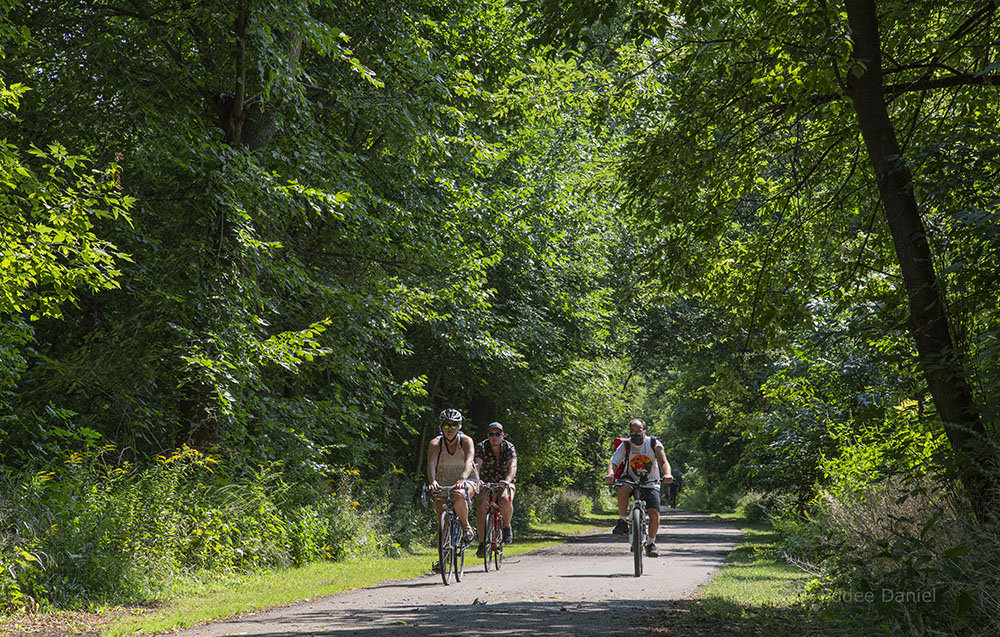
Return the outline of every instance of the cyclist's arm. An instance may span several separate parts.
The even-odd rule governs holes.
[[[662,481],[668,483],[672,481],[671,467],[666,458],[664,450],[662,446],[657,446],[654,452],[660,467],[661,477]]]
[[[614,479],[614,475],[617,470],[619,465],[625,460],[624,447],[624,443],[616,449],[613,454],[608,465],[605,480],[609,484],[613,483]]]
[[[439,486],[436,481],[436,474],[437,462],[440,451],[439,439],[435,438],[430,444],[428,448],[427,467],[429,486],[436,491]]]
[[[462,440],[462,444],[465,455],[465,465],[458,481],[460,483],[468,479],[471,474],[472,476],[474,465],[474,444],[470,436],[463,436]]]
[[[509,483],[513,483],[514,479],[516,475],[517,467],[517,460],[515,456],[509,460],[507,474],[503,481]]]

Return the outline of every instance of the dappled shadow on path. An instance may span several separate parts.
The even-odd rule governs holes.
[[[318,610],[301,612],[282,620],[266,619],[243,621],[240,627],[241,634],[286,637],[304,634],[326,636],[377,634],[382,635],[478,635],[489,634],[550,636],[555,635],[624,635],[638,634],[629,623],[631,619],[639,617],[653,618],[658,603],[637,601],[596,602],[561,602],[475,603],[461,606],[449,605],[342,611],[333,615]]]
[[[240,626],[240,634],[289,637],[307,634],[320,636],[363,635],[478,635],[489,634],[555,636],[584,635],[650,635],[729,637],[748,637],[752,635],[838,637],[847,634],[820,623],[798,607],[784,608],[752,608],[720,600],[703,601],[697,600],[656,601],[628,600],[596,602],[549,602],[481,603],[477,601],[467,605],[446,605],[393,607],[382,609],[355,609],[332,613],[315,609],[306,609],[284,619],[245,620]]]

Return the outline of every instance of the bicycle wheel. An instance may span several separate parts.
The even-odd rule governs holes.
[[[488,509],[486,514],[484,536],[484,563],[485,571],[489,573],[493,559],[493,553],[495,549],[494,513],[492,509]]]
[[[438,537],[439,556],[442,580],[445,585],[450,584],[454,565],[454,560],[455,546],[453,542],[453,527],[457,526],[447,511],[441,515]]]
[[[499,571],[502,565],[503,557],[503,530],[500,521],[500,517],[498,512],[497,517],[498,520],[494,529],[495,547],[493,553],[493,557],[495,570]]]
[[[500,570],[503,558],[503,520],[497,507],[494,517],[494,546],[493,559],[495,570]]]
[[[453,538],[455,548],[453,553],[454,563],[454,576],[456,582],[460,582],[464,574],[464,562],[465,552],[467,545],[464,538],[464,529],[456,518],[453,522],[454,533]]]
[[[642,574],[642,561],[644,548],[642,544],[643,528],[642,511],[638,508],[633,508],[631,517],[632,523],[632,543],[634,559],[634,573],[637,578]]]

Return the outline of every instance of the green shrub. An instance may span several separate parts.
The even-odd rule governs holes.
[[[795,509],[796,495],[777,492],[769,492],[763,493],[751,491],[747,493],[738,500],[735,507],[735,511],[750,522],[754,523],[777,519],[790,513]]]
[[[581,493],[572,490],[558,492],[553,506],[553,516],[555,521],[560,522],[570,522],[584,520],[593,510],[593,500],[589,497]]]
[[[763,502],[764,497],[761,493],[751,491],[740,498],[736,504],[735,511],[750,522],[761,522],[767,519],[767,512]]]
[[[308,499],[298,484],[294,499],[278,465],[249,471],[242,467],[231,476],[219,461],[187,447],[159,458],[146,468],[108,462],[115,450],[109,447],[69,456],[57,471],[5,472],[0,479],[0,607],[3,612],[49,606],[78,606],[93,602],[117,603],[148,599],[163,591],[175,577],[200,571],[216,573],[278,567],[323,559],[336,560],[383,553],[394,546],[381,521],[389,516],[388,507],[375,498],[363,504],[355,497],[359,482],[356,472],[340,472],[335,490],[314,489]]]
[[[863,632],[876,625],[883,634],[904,635],[946,634],[979,635],[1000,635],[1000,602],[995,593],[1000,580],[1000,528],[976,525],[956,512],[963,509],[954,496],[924,477],[911,479],[898,476],[873,482],[864,489],[841,489],[838,497],[829,492],[815,502],[808,518],[785,517],[775,526],[789,535],[782,546],[792,560],[811,565],[820,576],[810,590],[814,602],[824,606],[851,631]]]
[[[532,484],[519,485],[514,502],[514,518],[511,525],[516,529],[522,532],[526,531],[532,526],[536,526],[542,523],[551,522],[554,518],[554,509],[558,493],[551,489],[544,490]]]
[[[610,489],[602,485],[597,491],[593,503],[593,512],[604,514],[613,514],[617,515],[617,501]]]

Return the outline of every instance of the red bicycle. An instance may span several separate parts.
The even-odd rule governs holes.
[[[495,570],[500,570],[503,559],[503,522],[498,503],[497,491],[501,490],[505,493],[509,488],[509,484],[501,482],[499,483],[482,483],[482,489],[488,490],[489,498],[486,512],[484,538],[484,562],[485,570],[489,572],[492,564]]]

